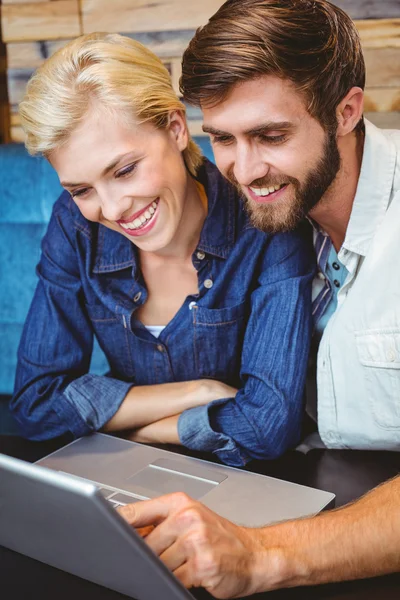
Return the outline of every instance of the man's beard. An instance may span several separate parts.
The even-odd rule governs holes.
[[[246,197],[231,171],[227,177],[235,186],[244,198],[244,205],[253,226],[263,231],[273,233],[293,230],[319,202],[335,178],[340,168],[340,156],[336,140],[335,133],[327,133],[325,141],[323,154],[317,165],[307,176],[305,182],[302,186],[297,179],[287,176],[278,181],[256,180],[250,186],[260,188],[289,183],[294,187],[294,196],[290,199],[268,203],[258,203]]]

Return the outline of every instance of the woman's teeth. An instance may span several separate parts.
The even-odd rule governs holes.
[[[145,225],[153,216],[156,210],[159,200],[156,200],[147,208],[145,212],[140,215],[140,217],[136,218],[133,222],[127,223],[120,223],[121,227],[125,229],[130,229],[132,230],[137,229]]]
[[[286,185],[287,184],[281,184],[279,185],[271,186],[263,188],[254,188],[250,187],[250,190],[257,196],[267,196],[271,193],[280,189]]]

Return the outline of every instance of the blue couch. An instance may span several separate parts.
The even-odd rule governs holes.
[[[44,234],[51,214],[52,206],[62,189],[55,172],[45,159],[29,156],[22,144],[0,145],[0,196],[2,209],[0,213],[0,281],[1,285],[0,304],[0,433],[18,433],[18,428],[8,412],[8,401],[13,389],[18,346],[27,312],[35,289],[37,280],[35,268],[40,256],[40,241]],[[107,370],[107,363],[99,348],[95,346],[91,370],[101,374]],[[213,161],[212,152],[207,138],[196,138],[197,143],[202,147],[204,153]]]

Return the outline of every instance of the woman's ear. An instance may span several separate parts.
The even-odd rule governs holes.
[[[186,119],[184,114],[181,110],[172,111],[169,115],[169,122],[168,127],[169,131],[173,137],[177,144],[179,150],[182,152],[187,148],[188,142],[188,131]]]

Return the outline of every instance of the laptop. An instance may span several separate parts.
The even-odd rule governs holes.
[[[334,504],[334,494],[159,449],[103,434],[96,433],[73,442],[32,465],[0,454],[0,545],[139,600],[188,600],[194,598],[164,566],[135,531],[125,523],[115,509],[121,505],[177,491],[184,491],[221,515],[239,524],[257,526],[316,513]]]

